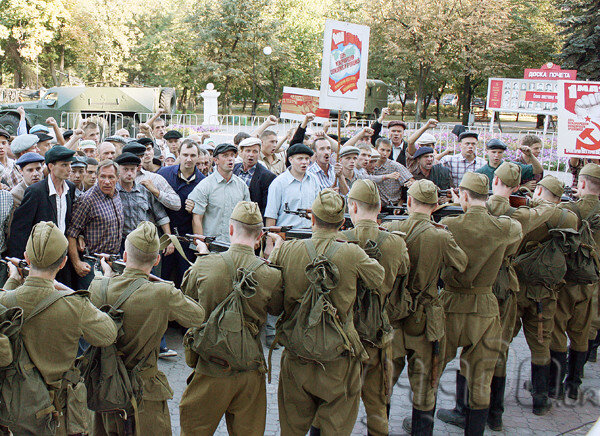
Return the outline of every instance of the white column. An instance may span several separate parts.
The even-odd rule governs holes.
[[[214,126],[219,125],[218,112],[218,98],[221,93],[215,90],[213,83],[208,83],[206,89],[201,94],[204,100],[204,116],[203,125],[210,125]]]

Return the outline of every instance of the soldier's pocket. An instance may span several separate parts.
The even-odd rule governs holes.
[[[69,384],[67,387],[66,404],[66,428],[67,434],[87,434],[89,425],[91,418],[91,413],[87,406],[87,389],[82,381],[74,385]]]
[[[426,307],[425,311],[427,327],[426,328],[426,336],[428,341],[432,342],[441,340],[445,334],[445,315],[443,307],[439,305],[435,304],[431,304]]]

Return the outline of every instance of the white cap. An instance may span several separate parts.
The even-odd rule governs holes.
[[[91,149],[96,149],[97,147],[95,141],[91,140],[84,140],[79,142],[79,148],[80,150]]]
[[[259,138],[253,137],[249,137],[242,140],[239,144],[239,148],[248,147],[255,145],[259,145],[259,147],[262,143],[262,142]]]
[[[428,133],[423,133],[416,142],[416,144],[421,144],[419,145],[426,144],[434,144],[436,143],[436,139],[432,134]]]

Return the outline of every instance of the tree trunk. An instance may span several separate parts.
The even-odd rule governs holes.
[[[463,98],[464,98],[463,102],[462,125],[468,125],[469,120],[470,108],[472,95],[471,73],[465,75],[464,79],[463,94]]]
[[[427,117],[427,111],[432,99],[432,94],[428,94],[424,99],[422,111],[421,116],[422,119],[426,119]]]
[[[243,102],[242,108],[242,112],[245,112],[246,110],[247,103],[247,99],[244,97],[242,102]]]
[[[425,68],[421,65],[419,69],[419,74],[417,88],[417,92],[415,110],[415,123],[419,123],[420,119],[423,96],[425,77]]]

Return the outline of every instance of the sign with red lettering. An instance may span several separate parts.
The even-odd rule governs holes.
[[[558,65],[556,65],[550,62],[550,63],[545,64],[539,69],[525,69],[524,79],[535,80],[576,80],[577,76],[577,70],[564,70]]]
[[[325,122],[329,117],[330,110],[319,108],[319,96],[320,92],[317,90],[313,90],[289,87],[284,87],[282,97],[280,118],[298,121],[303,121],[304,117],[307,113],[314,113],[316,116],[315,121],[319,123]]]
[[[332,20],[327,20],[325,26],[319,107],[328,109],[362,112],[364,108],[367,72],[370,29],[366,26]]]
[[[490,78],[488,85],[487,108],[495,111],[511,113],[526,113],[537,114],[556,115],[558,108],[558,101],[557,97],[558,85],[558,81],[499,78]]]
[[[559,82],[558,105],[558,151],[560,155],[570,157],[600,158],[600,82],[565,81]]]

